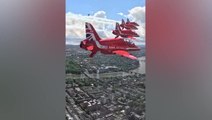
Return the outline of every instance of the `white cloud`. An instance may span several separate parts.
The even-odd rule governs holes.
[[[122,12],[120,12],[116,14],[123,16],[124,14]]]
[[[125,15],[122,13],[117,13],[120,15],[130,19],[130,20],[138,23],[139,25],[137,32],[141,37],[143,39],[145,39],[145,6],[143,7],[135,7],[131,9],[127,12],[130,12],[126,15]]]
[[[144,23],[145,21],[145,6],[143,7],[135,7],[130,10],[129,9],[129,14],[127,16],[134,21],[141,23]]]
[[[101,18],[106,18],[106,12],[104,11],[99,11],[93,14],[95,15],[93,16]]]
[[[94,27],[97,31],[100,36],[100,37],[104,38],[105,37],[114,37],[116,36],[112,34],[112,31],[115,27],[115,23],[118,22],[120,23],[120,21],[117,21],[109,19],[106,18],[106,12],[102,11],[98,11],[92,16],[84,16],[80,14],[76,14],[69,12],[70,13],[66,13],[66,43],[69,44],[79,44],[81,40],[85,39],[85,22],[90,22]],[[130,20],[135,21],[140,25],[138,28],[138,30],[136,31],[140,36],[140,38],[137,38],[141,40],[141,42],[140,43],[144,41],[145,39],[145,7],[135,7],[130,10],[129,9],[129,14],[125,15],[122,13],[116,13],[127,18],[130,18]]]
[[[118,14],[119,15],[127,18],[127,15],[123,14],[125,13],[120,12],[116,14]]]
[[[84,16],[79,14],[75,14],[70,12],[68,13],[66,13],[66,43],[72,43],[76,44],[77,43],[79,44],[81,39],[82,40],[85,39],[85,22],[90,22],[95,28],[99,34],[101,38],[108,37],[115,37],[112,33],[112,31],[115,27],[115,23],[118,21],[108,19],[103,17],[104,18],[96,17],[98,16],[97,14],[93,16]],[[98,11],[97,13],[99,13]]]
[[[138,22],[138,24],[144,24],[145,22],[145,6],[143,7],[135,7],[129,10],[128,13],[129,14],[124,14],[121,12],[117,13],[117,14],[122,16],[126,18],[128,18],[133,21]]]

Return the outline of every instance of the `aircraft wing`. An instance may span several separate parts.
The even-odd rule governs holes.
[[[137,59],[136,57],[130,54],[126,51],[120,50],[116,50],[112,52],[115,54],[117,54],[121,56],[129,58],[134,60]]]

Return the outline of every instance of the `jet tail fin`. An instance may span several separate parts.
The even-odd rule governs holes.
[[[129,18],[127,18],[127,22],[130,22]]]
[[[91,39],[95,41],[95,42],[99,42],[101,39],[92,25],[93,24],[91,24],[87,22],[85,24],[86,34],[86,38],[90,39],[91,41]]]
[[[121,33],[121,29],[119,23],[116,23],[116,29],[119,33],[120,35]]]
[[[124,26],[125,22],[124,19],[122,19],[122,23]]]

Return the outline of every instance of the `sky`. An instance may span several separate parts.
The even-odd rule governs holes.
[[[136,31],[140,36],[138,39],[139,40],[138,44],[143,43],[141,44],[145,44],[145,0],[92,0],[66,0],[66,44],[73,44],[77,45],[79,44],[81,40],[85,39],[85,22],[90,22],[94,27],[101,38],[113,38],[116,36],[112,34],[112,30],[114,30],[116,21],[117,22],[121,23],[121,19],[124,19],[126,22],[126,18],[128,18],[132,21],[136,22],[140,25]]]
[[[145,0],[66,0],[66,13],[68,12],[72,12],[76,14],[87,15],[89,14],[92,15],[98,11],[105,11],[108,19],[118,20],[123,18],[122,16],[117,14],[118,13],[128,14],[128,10],[132,9],[133,8],[138,6],[142,7],[145,6]]]

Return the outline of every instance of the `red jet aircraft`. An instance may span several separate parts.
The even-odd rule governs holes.
[[[133,24],[126,24],[124,20],[122,18],[122,24],[120,24],[120,28],[121,26],[123,31],[124,27],[126,29],[130,29],[135,30],[139,29]]]
[[[119,23],[116,23],[116,29],[112,31],[114,32],[111,32],[115,35],[118,35],[114,38],[118,38],[120,36],[125,38],[129,38],[138,37],[140,36],[135,32],[129,29],[127,30],[121,30]]]
[[[128,18],[127,19],[126,25],[127,24],[133,24],[135,26],[140,26],[135,22],[130,22]]]
[[[128,51],[139,51],[140,49],[133,43],[129,40],[128,40],[121,38],[115,38],[101,39],[94,28],[91,24],[86,22],[85,24],[86,30],[86,39],[82,41],[81,40],[80,46],[81,48],[92,52],[91,53],[89,56],[92,57],[99,51],[104,54],[115,54],[132,59],[137,59],[136,57],[127,52]]]

